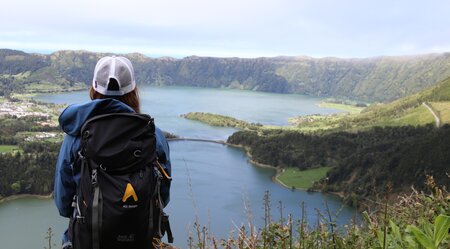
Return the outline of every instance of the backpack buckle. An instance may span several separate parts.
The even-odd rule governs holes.
[[[97,169],[93,169],[92,172],[91,179],[92,177],[91,183],[92,181],[92,185],[97,185]]]
[[[157,181],[158,179],[158,183],[159,181],[160,183],[163,178],[163,176],[156,166],[153,167],[155,168],[153,168],[156,175]]]
[[[85,218],[86,217],[82,216],[77,215],[76,217],[76,221],[81,224],[84,224],[85,222]]]
[[[86,157],[83,155],[81,149],[79,152],[78,150],[78,155],[82,161],[85,161]]]
[[[74,195],[72,202],[71,207],[76,208],[77,206],[77,195]]]

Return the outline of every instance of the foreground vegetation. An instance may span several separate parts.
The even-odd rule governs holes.
[[[300,220],[294,220],[289,216],[283,216],[281,211],[279,219],[273,219],[274,215],[270,208],[270,199],[267,193],[264,200],[265,220],[265,226],[261,228],[254,227],[250,220],[248,225],[237,227],[235,232],[227,239],[218,239],[209,233],[208,229],[197,224],[194,225],[196,236],[189,237],[189,248],[198,248],[202,249],[211,248],[267,249],[271,248],[290,249],[356,249],[365,248],[384,249],[388,248],[399,249],[405,248],[416,249],[445,249],[450,247],[449,233],[450,225],[450,196],[447,190],[436,185],[432,177],[428,177],[427,184],[428,188],[426,193],[413,190],[411,194],[399,196],[394,204],[388,204],[389,194],[383,197],[376,208],[363,212],[364,221],[360,222],[355,221],[343,227],[337,225],[335,221],[335,215],[328,210],[324,213],[316,213],[317,221],[314,225],[307,221],[303,202],[301,206],[301,216]]]

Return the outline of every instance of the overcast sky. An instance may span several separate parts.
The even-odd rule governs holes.
[[[192,55],[230,57],[252,57],[285,55],[289,56],[336,57],[368,57],[384,55],[410,55],[437,52],[450,52],[450,0],[411,0],[407,1],[383,0],[220,0],[78,0],[74,1],[62,0],[11,0],[0,3],[0,48],[9,48],[35,52],[48,53],[63,49],[121,53],[138,52],[151,56],[165,56],[182,57]]]

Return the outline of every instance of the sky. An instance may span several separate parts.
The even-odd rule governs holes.
[[[87,50],[97,52],[127,53],[138,52],[153,57],[169,56],[179,58],[192,55],[222,57],[248,57],[298,56],[358,58],[450,52],[450,1],[444,0],[287,0],[90,0],[3,0],[0,4],[0,48],[18,49],[28,52],[49,53],[59,50]]]

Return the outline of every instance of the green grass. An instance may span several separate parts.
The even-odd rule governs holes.
[[[21,151],[19,147],[15,145],[0,145],[0,153],[9,153],[19,151]]]
[[[302,132],[312,132],[316,131],[333,129],[339,127],[340,120],[351,114],[341,113],[340,114],[324,115],[312,115],[289,118],[289,123],[295,125],[295,130]]]
[[[450,102],[446,101],[444,102],[431,102],[429,103],[430,105],[439,117],[441,122],[441,124],[450,124]]]
[[[380,104],[372,106],[359,113],[353,113],[333,115],[317,116],[312,116],[298,117],[290,119],[291,124],[297,125],[298,130],[302,132],[310,132],[324,130],[344,130],[351,131],[362,130],[376,126],[399,126],[414,125],[412,126],[431,124],[436,123],[433,116],[426,107],[425,107],[419,102],[414,105],[410,105],[402,106],[395,102],[388,104]],[[438,104],[442,102],[434,102],[435,110],[440,110],[445,119],[450,122],[450,112],[447,111],[450,104]]]
[[[26,85],[25,88],[28,92],[49,92],[56,91],[60,91],[63,89],[58,85],[56,85],[48,83],[31,83],[33,84]]]
[[[386,119],[379,122],[381,126],[387,125],[385,126],[392,126],[415,125],[424,125],[436,122],[433,116],[429,110],[425,107],[426,106],[421,105],[415,108],[411,109],[410,109],[404,112],[401,117],[389,119]]]
[[[363,107],[358,107],[354,105],[344,104],[335,103],[329,102],[322,102],[318,105],[323,108],[329,108],[341,110],[350,113],[359,113],[365,108]]]
[[[327,172],[332,168],[330,167],[321,167],[319,168],[315,168],[301,171],[297,168],[289,168],[283,169],[283,172],[277,176],[277,179],[284,184],[288,186],[303,189],[307,189],[313,186],[313,183],[325,177]]]

